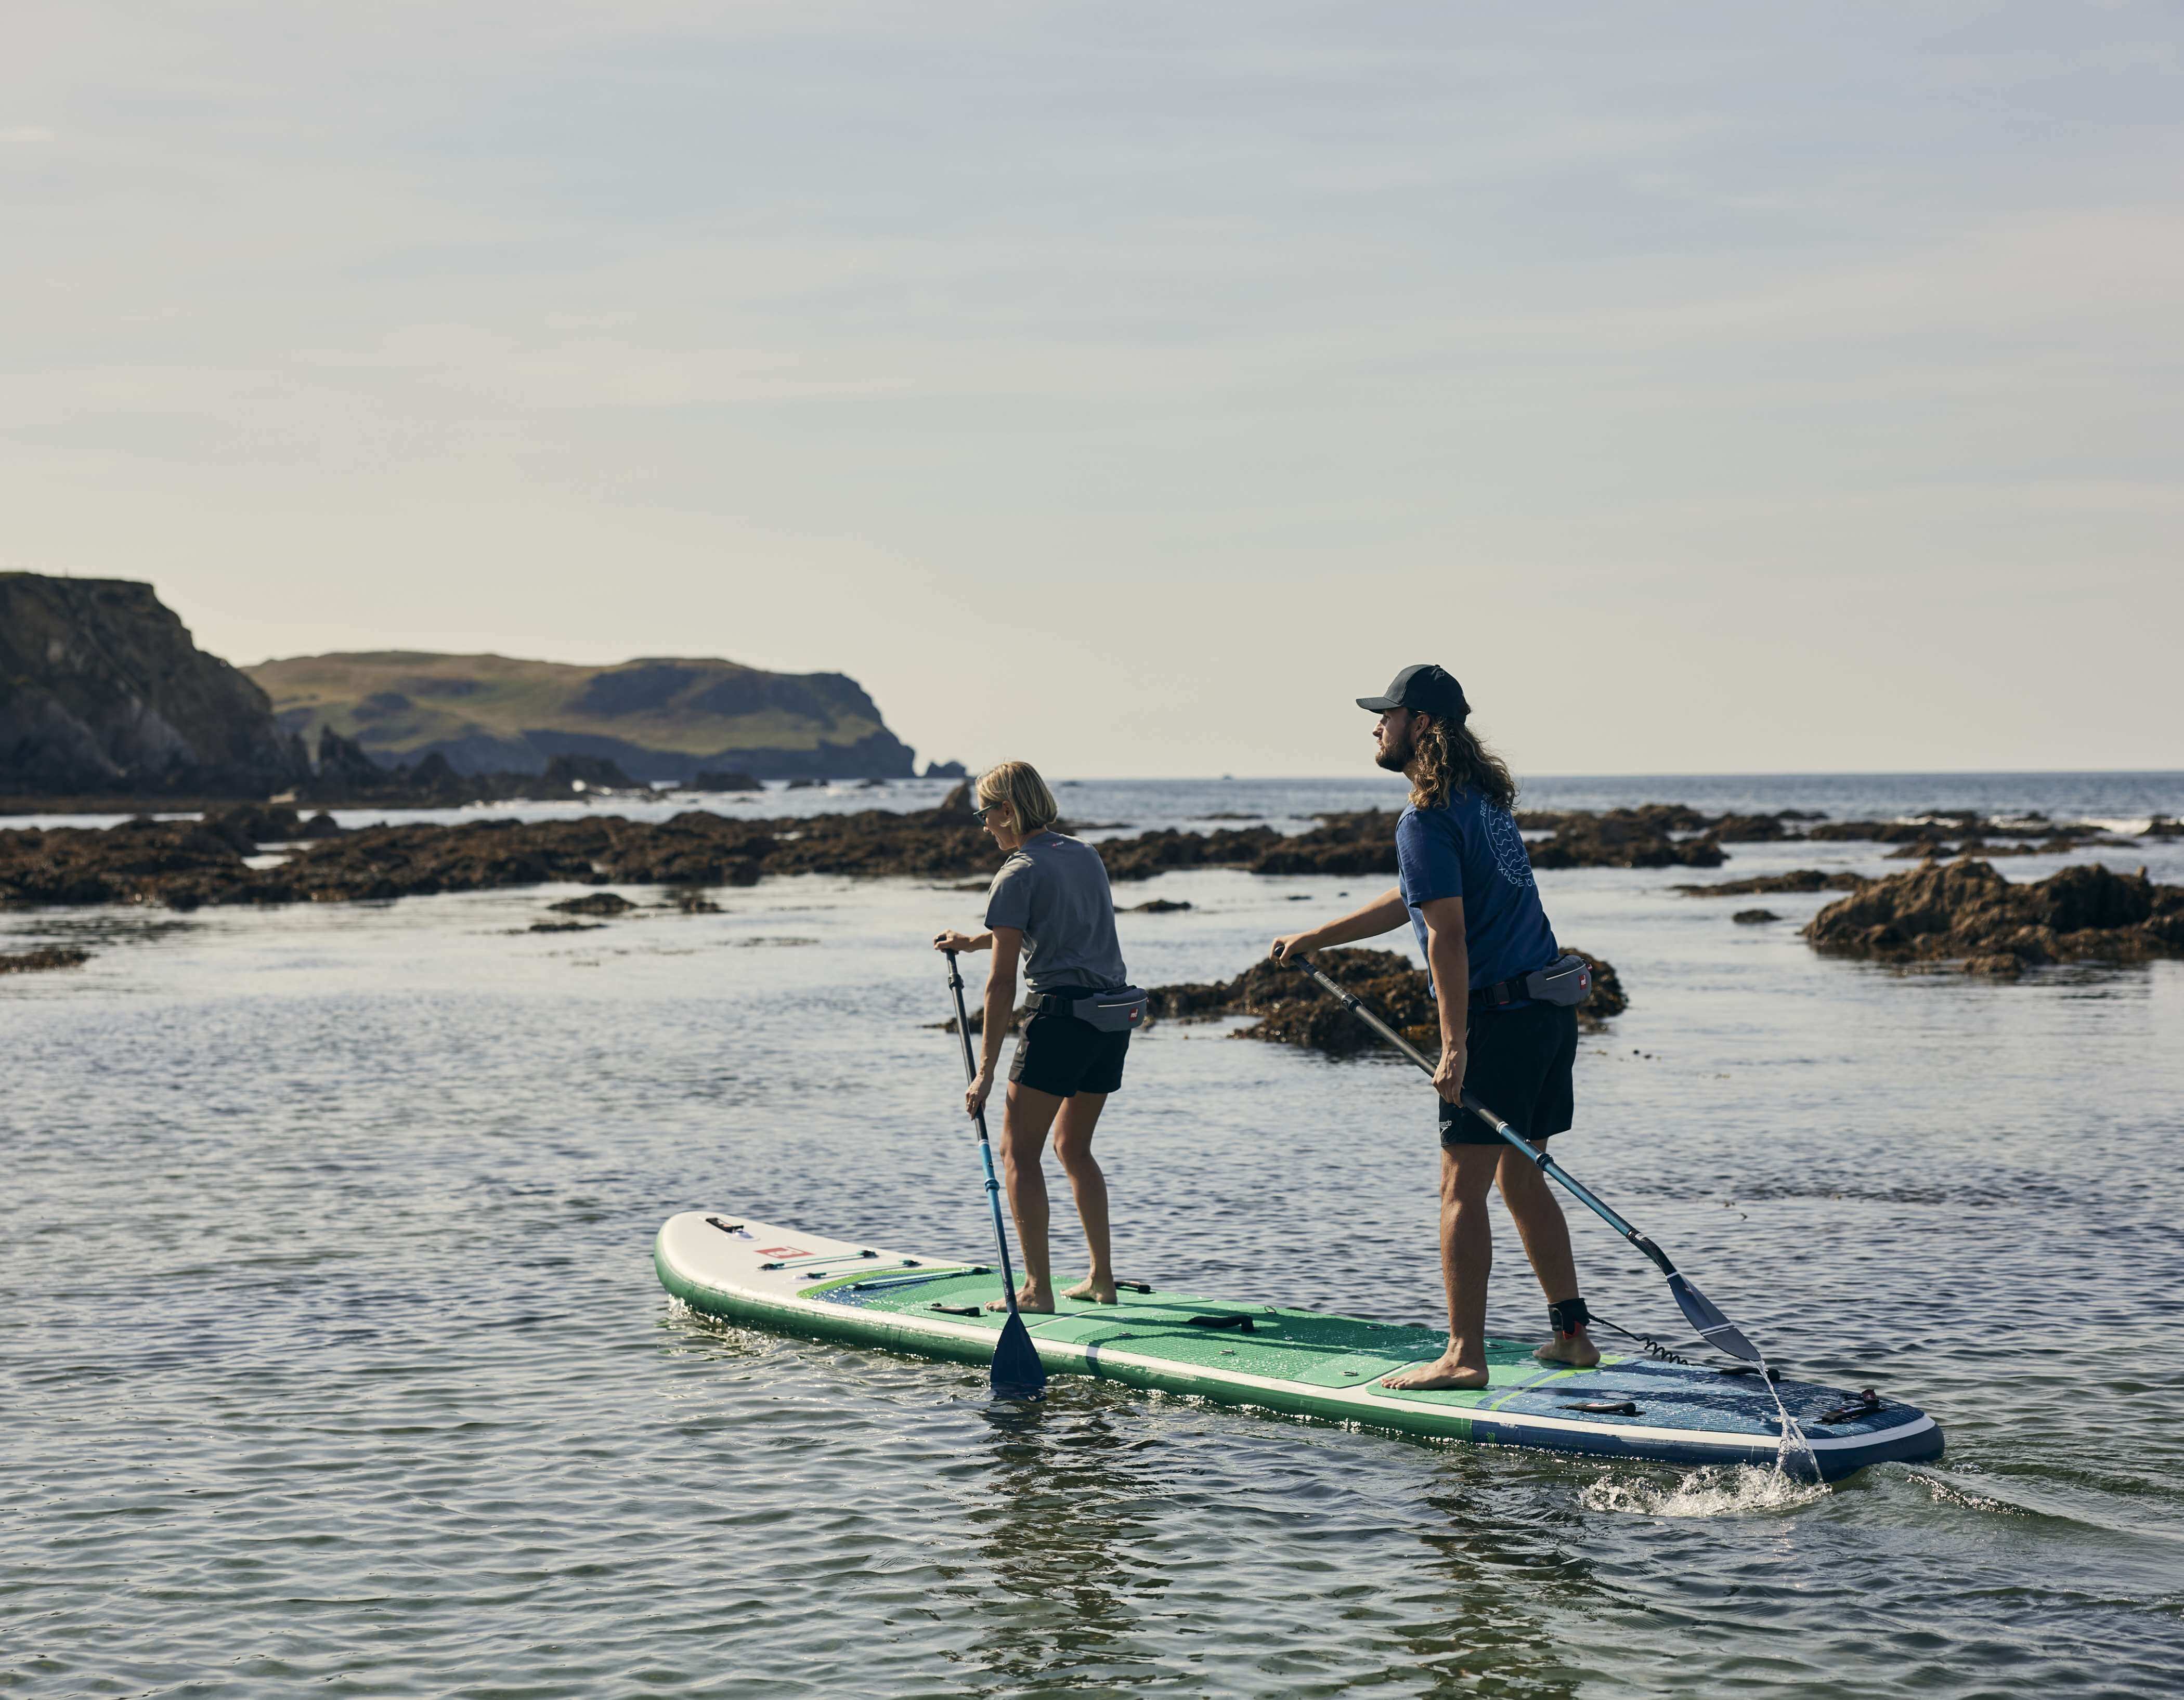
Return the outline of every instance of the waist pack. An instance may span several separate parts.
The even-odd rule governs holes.
[[[1583,958],[1567,952],[1554,963],[1543,969],[1488,986],[1475,989],[1469,994],[1472,1004],[1500,1007],[1524,998],[1564,1007],[1582,1003],[1591,990],[1591,969]]]
[[[1044,993],[1034,1001],[1039,1014],[1067,1014],[1104,1032],[1131,1031],[1143,1025],[1149,1010],[1149,995],[1136,986],[1125,987],[1077,997]]]

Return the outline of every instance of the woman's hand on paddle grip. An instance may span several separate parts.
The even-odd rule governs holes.
[[[1270,956],[1276,960],[1286,960],[1298,955],[1306,953],[1316,947],[1307,942],[1314,939],[1317,930],[1309,930],[1293,934],[1278,936],[1270,946]]]
[[[1462,1045],[1452,1047],[1444,1045],[1442,1054],[1433,1076],[1433,1085],[1441,1097],[1451,1103],[1460,1103],[1467,1062],[1467,1048]]]
[[[990,1072],[981,1070],[967,1089],[965,1100],[967,1115],[975,1117],[982,1112],[990,1095],[994,1082]]]
[[[990,942],[990,935],[972,936],[953,930],[947,930],[936,936],[932,946],[936,951],[968,953],[983,950]]]

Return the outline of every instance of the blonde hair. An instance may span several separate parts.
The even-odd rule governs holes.
[[[1034,768],[1024,761],[1003,761],[981,774],[975,790],[980,806],[1005,803],[1011,811],[1017,830],[1027,836],[1050,826],[1061,814],[1050,788]]]
[[[1456,788],[1475,790],[1494,806],[1506,811],[1513,807],[1518,787],[1506,764],[1469,731],[1465,722],[1429,713],[1414,727],[1412,759],[1405,770],[1412,781],[1411,801],[1420,808],[1446,806]]]

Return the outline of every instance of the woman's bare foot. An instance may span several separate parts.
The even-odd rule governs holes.
[[[1534,1354],[1536,1360],[1544,1364],[1555,1364],[1580,1368],[1591,1368],[1599,1364],[1601,1354],[1585,1331],[1581,1329],[1572,1334],[1557,1334],[1553,1339],[1538,1347]]]
[[[1451,1355],[1445,1354],[1440,1358],[1383,1377],[1378,1385],[1393,1390],[1472,1390],[1487,1386],[1490,1378],[1488,1369],[1463,1363]]]
[[[1089,1277],[1083,1281],[1062,1292],[1062,1297],[1111,1305],[1118,1303],[1117,1286],[1112,1277],[1102,1281]]]
[[[1017,1291],[1016,1308],[1026,1313],[1050,1314],[1055,1310],[1051,1296],[1044,1289],[1028,1281]],[[990,1312],[1005,1312],[1011,1308],[1007,1300],[1004,1298],[988,1302],[984,1308]]]

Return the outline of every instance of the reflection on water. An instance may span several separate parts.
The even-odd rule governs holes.
[[[967,1511],[995,1589],[1011,1602],[966,1653],[1005,1692],[1035,1692],[1097,1669],[1110,1681],[1150,1677],[1156,1661],[1136,1641],[1136,1631],[1166,1590],[1153,1515],[1162,1495],[1158,1478],[1134,1469],[1139,1453],[1158,1446],[1157,1440],[1119,1429],[1099,1405],[996,1403],[979,1413],[990,1434],[978,1498]]]
[[[1787,928],[1741,929],[1658,874],[1589,870],[1543,879],[1558,931],[1618,964],[1634,1006],[1580,1056],[1579,1122],[1563,1155],[1800,1376],[1910,1398],[1949,1429],[1942,1466],[1874,1470],[1833,1492],[1405,1441],[1060,1379],[1039,1408],[989,1405],[982,1371],[717,1325],[670,1305],[649,1266],[651,1234],[677,1208],[721,1207],[939,1255],[979,1254],[986,1226],[940,972],[919,941],[970,917],[976,895],[814,880],[722,892],[715,915],[649,908],[578,936],[524,931],[557,891],[169,918],[97,911],[0,917],[5,940],[83,939],[86,967],[1,981],[0,1686],[33,1693],[317,1686],[382,1694],[1195,1694],[1997,1696],[2168,1692],[2184,1655],[2184,1453],[2166,1400],[2184,1365],[2164,1297],[2184,1281],[2174,1105],[2184,1100],[2184,964],[1984,984],[1815,959]],[[1165,1286],[1416,1322],[1438,1314],[1432,1108],[1402,1067],[1324,1062],[1191,1029],[1146,1035],[1100,1130],[1123,1268]],[[1119,919],[1134,977],[1150,984],[1231,975],[1296,913],[1348,886],[1209,873],[1150,882],[1191,910]],[[1649,1265],[1579,1217],[1580,1263],[1600,1310],[1668,1337],[1677,1325]],[[1501,1331],[1536,1328],[1540,1301],[1504,1224],[1491,1305]],[[1736,846],[1741,872],[1799,865],[1819,850]],[[1794,927],[1822,898],[1775,900]],[[1823,865],[1883,868],[1832,845]]]

